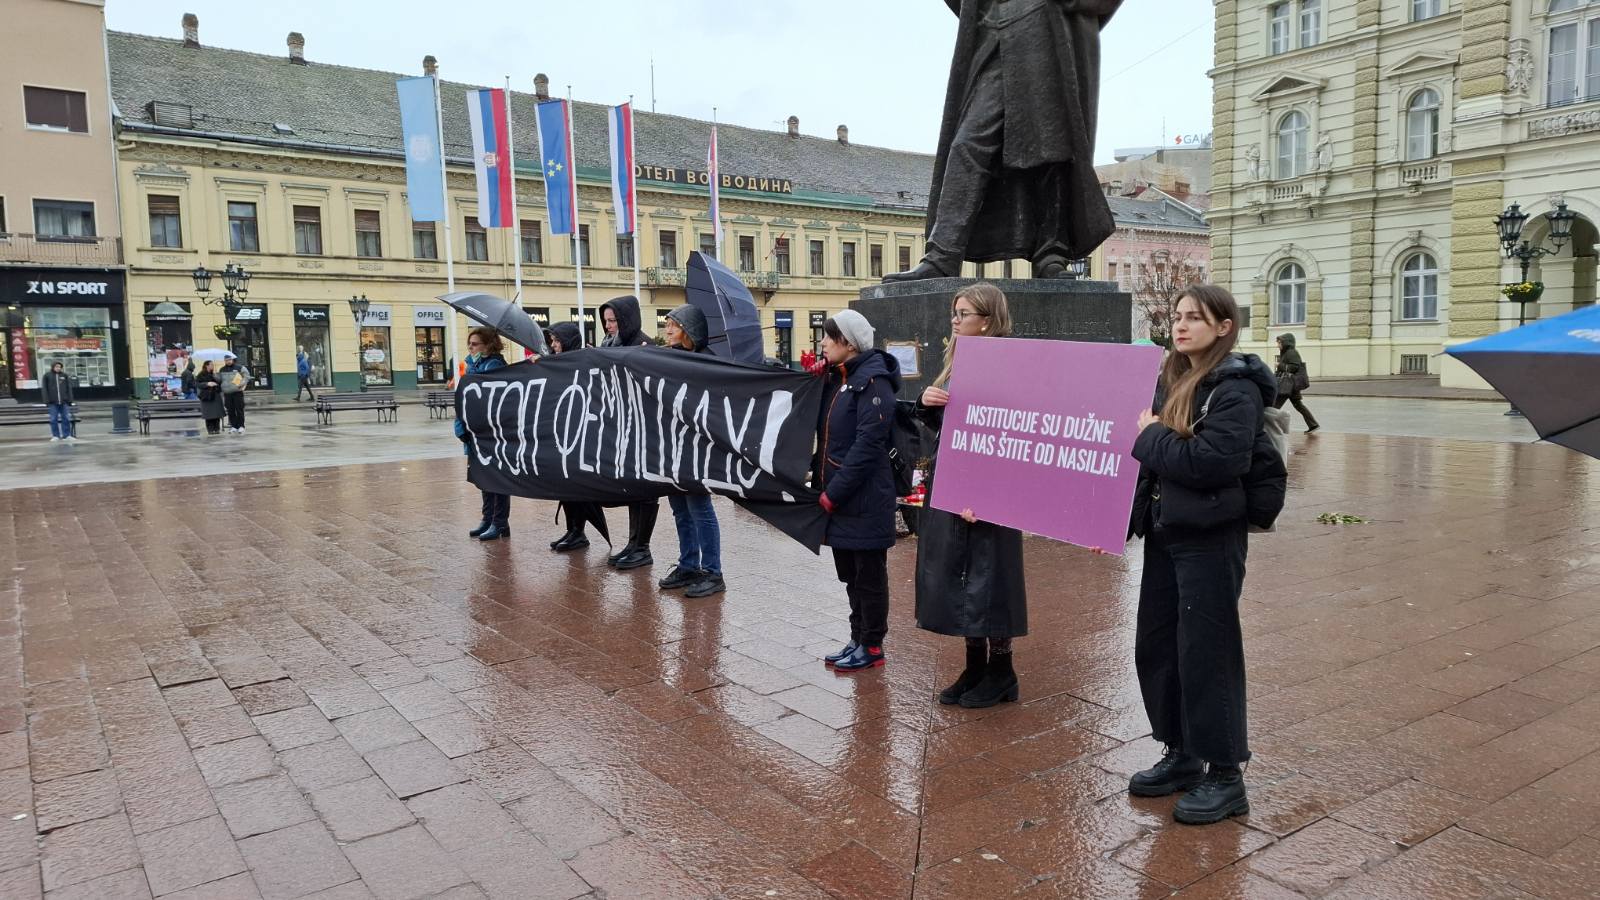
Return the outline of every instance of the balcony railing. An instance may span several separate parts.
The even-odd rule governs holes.
[[[1438,163],[1426,163],[1402,168],[1400,174],[1400,180],[1403,184],[1432,182],[1439,179],[1440,168]]]
[[[646,267],[643,271],[643,282],[652,287],[680,287],[686,284],[686,272],[685,268],[667,267]],[[785,276],[775,271],[738,271],[736,273],[747,287],[760,290],[776,290],[781,287]]]
[[[1306,187],[1304,181],[1297,181],[1292,183],[1272,185],[1270,196],[1273,201],[1297,199],[1305,195]]]
[[[64,266],[109,266],[122,264],[120,239],[111,237],[87,237],[43,235],[16,233],[0,233],[0,262]]]

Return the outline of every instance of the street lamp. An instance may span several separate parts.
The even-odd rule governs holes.
[[[1087,273],[1089,260],[1085,258],[1076,258],[1068,261],[1066,265],[1067,273],[1070,279],[1077,280],[1084,278]]]
[[[358,364],[356,370],[360,390],[364,392],[367,388],[363,372],[363,348],[361,347],[360,332],[370,305],[370,300],[363,294],[358,296],[354,295],[347,301],[350,307],[356,330],[356,350],[358,358]]]
[[[1528,274],[1531,263],[1543,256],[1557,254],[1570,237],[1572,226],[1577,214],[1568,209],[1565,201],[1559,201],[1553,210],[1545,214],[1549,227],[1552,249],[1541,244],[1534,245],[1522,238],[1523,227],[1530,216],[1515,201],[1494,220],[1506,259],[1517,259],[1520,263],[1520,277],[1516,291],[1509,285],[1502,292],[1519,307],[1519,327],[1526,325],[1527,305],[1539,301],[1543,288],[1542,283],[1529,290],[1521,290],[1520,286],[1528,283]],[[1522,416],[1521,412],[1514,406],[1505,415]]]
[[[229,262],[221,274],[223,283],[224,293],[220,299],[214,299],[208,296],[213,279],[216,274],[201,265],[190,273],[195,286],[195,290],[205,305],[221,305],[224,311],[226,326],[232,326],[249,290],[248,285],[251,276],[242,265]]]

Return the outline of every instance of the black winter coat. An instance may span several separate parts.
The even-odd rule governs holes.
[[[75,402],[73,379],[64,372],[58,374],[52,370],[46,372],[40,381],[41,394],[44,404],[71,404]]]
[[[824,543],[835,548],[859,550],[891,548],[894,544],[896,500],[889,455],[895,411],[895,396],[902,384],[897,359],[877,349],[862,353],[843,365],[828,368],[829,388],[823,399],[820,432],[819,488],[834,507],[828,518]]]
[[[1019,637],[1027,634],[1027,608],[1022,534],[1016,529],[981,521],[969,525],[960,516],[926,505],[918,514],[915,616],[918,627],[935,633],[966,637]],[[918,402],[916,416],[935,433],[941,430],[944,407],[925,407]],[[932,494],[932,475],[927,486]]]
[[[1276,400],[1277,386],[1273,373],[1256,355],[1235,353],[1218,365],[1197,390],[1194,402],[1194,436],[1186,440],[1160,422],[1145,428],[1136,439],[1131,455],[1143,465],[1133,507],[1132,532],[1142,536],[1154,525],[1179,530],[1210,529],[1246,520],[1249,507],[1243,481],[1259,460],[1266,460],[1267,474],[1255,482],[1257,491],[1276,492],[1280,507],[1287,480],[1283,465],[1263,427],[1264,410]],[[1164,399],[1164,389],[1158,392],[1155,408],[1158,412]]]

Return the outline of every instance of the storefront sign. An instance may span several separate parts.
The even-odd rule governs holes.
[[[1212,133],[1206,133],[1204,134],[1179,134],[1174,137],[1174,145],[1181,147],[1200,147],[1211,146],[1212,142]]]
[[[824,312],[814,312],[810,313],[809,323],[811,328],[819,328],[824,326],[828,315]]]
[[[788,329],[793,327],[793,311],[775,311],[775,327],[781,329]]]
[[[447,323],[447,310],[442,307],[413,308],[413,327],[444,327]]]
[[[30,294],[55,295],[107,296],[109,292],[109,283],[105,281],[90,282],[86,281],[43,281],[29,280],[25,293]]]
[[[125,298],[123,279],[120,274],[91,269],[21,268],[0,271],[0,299],[31,305],[114,305],[123,303]]]
[[[374,347],[363,351],[363,360],[368,363],[378,364],[383,362],[386,358],[386,352],[382,349]]]
[[[524,310],[541,328],[548,328],[550,324],[550,313],[549,308],[529,308],[525,307]]]
[[[362,327],[389,327],[391,323],[391,306],[374,304],[369,306],[361,323]]]
[[[327,306],[316,306],[294,305],[294,321],[304,323],[325,323],[329,321],[329,311]]]
[[[266,307],[262,305],[246,305],[238,308],[234,313],[233,321],[237,323],[257,323],[266,321]]]
[[[635,165],[636,180],[709,187],[710,182],[707,171],[645,165]],[[767,193],[793,194],[792,180],[786,178],[725,173],[720,175],[722,188],[744,190]]]

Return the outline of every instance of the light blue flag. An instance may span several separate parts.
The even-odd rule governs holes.
[[[396,82],[399,100],[406,163],[408,200],[413,221],[430,222],[443,220],[445,215],[444,188],[440,162],[441,144],[436,116],[434,79],[431,75],[400,79]]]

